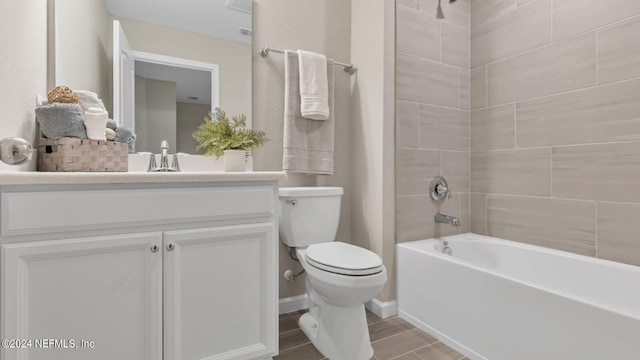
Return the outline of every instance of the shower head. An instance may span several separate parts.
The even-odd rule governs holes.
[[[445,19],[445,18],[441,5],[441,0],[438,0],[437,12],[436,17],[438,19]],[[449,0],[449,4],[452,4],[456,2],[458,0]]]
[[[443,13],[441,5],[441,0],[438,0],[437,12],[436,17],[438,19],[445,19],[444,13]]]

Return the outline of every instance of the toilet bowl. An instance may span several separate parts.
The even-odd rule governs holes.
[[[310,300],[309,312],[300,317],[299,323],[300,327],[316,348],[326,357],[332,360],[369,360],[373,355],[368,330],[364,304],[374,298],[386,283],[387,277],[386,270],[379,256],[368,250],[344,242],[334,241],[339,220],[341,188],[330,187],[316,188],[280,188],[280,232],[282,241],[288,246],[295,249],[297,257],[306,272],[305,286]]]

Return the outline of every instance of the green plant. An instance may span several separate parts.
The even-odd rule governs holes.
[[[209,113],[205,118],[203,122],[192,135],[195,140],[199,143],[197,150],[205,149],[204,155],[219,157],[223,155],[224,150],[234,149],[241,150],[249,150],[262,147],[269,140],[264,131],[258,131],[246,128],[246,115],[236,115],[229,119],[224,111],[218,110],[215,114]]]

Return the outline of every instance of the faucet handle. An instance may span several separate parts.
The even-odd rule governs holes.
[[[169,148],[168,141],[166,140],[162,140],[161,143],[161,149],[164,150],[164,149],[168,150]]]
[[[174,155],[173,153],[172,167],[171,165],[172,170],[176,172],[181,172],[178,159],[178,155],[176,152]]]
[[[447,193],[449,190],[445,183],[437,183],[435,186],[435,191],[438,195],[442,195]]]
[[[150,153],[150,158],[149,165],[147,171],[150,172],[154,171],[157,167],[155,155],[156,154]]]
[[[436,203],[441,203],[446,198],[451,199],[451,192],[448,186],[447,182],[444,178],[440,176],[436,176],[436,177],[430,180],[429,187],[429,193],[432,200]]]

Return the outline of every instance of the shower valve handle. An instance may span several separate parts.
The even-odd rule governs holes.
[[[451,199],[451,192],[448,186],[447,182],[444,178],[440,176],[436,176],[436,177],[430,180],[429,187],[429,193],[431,198],[434,202],[439,204],[446,199]]]

